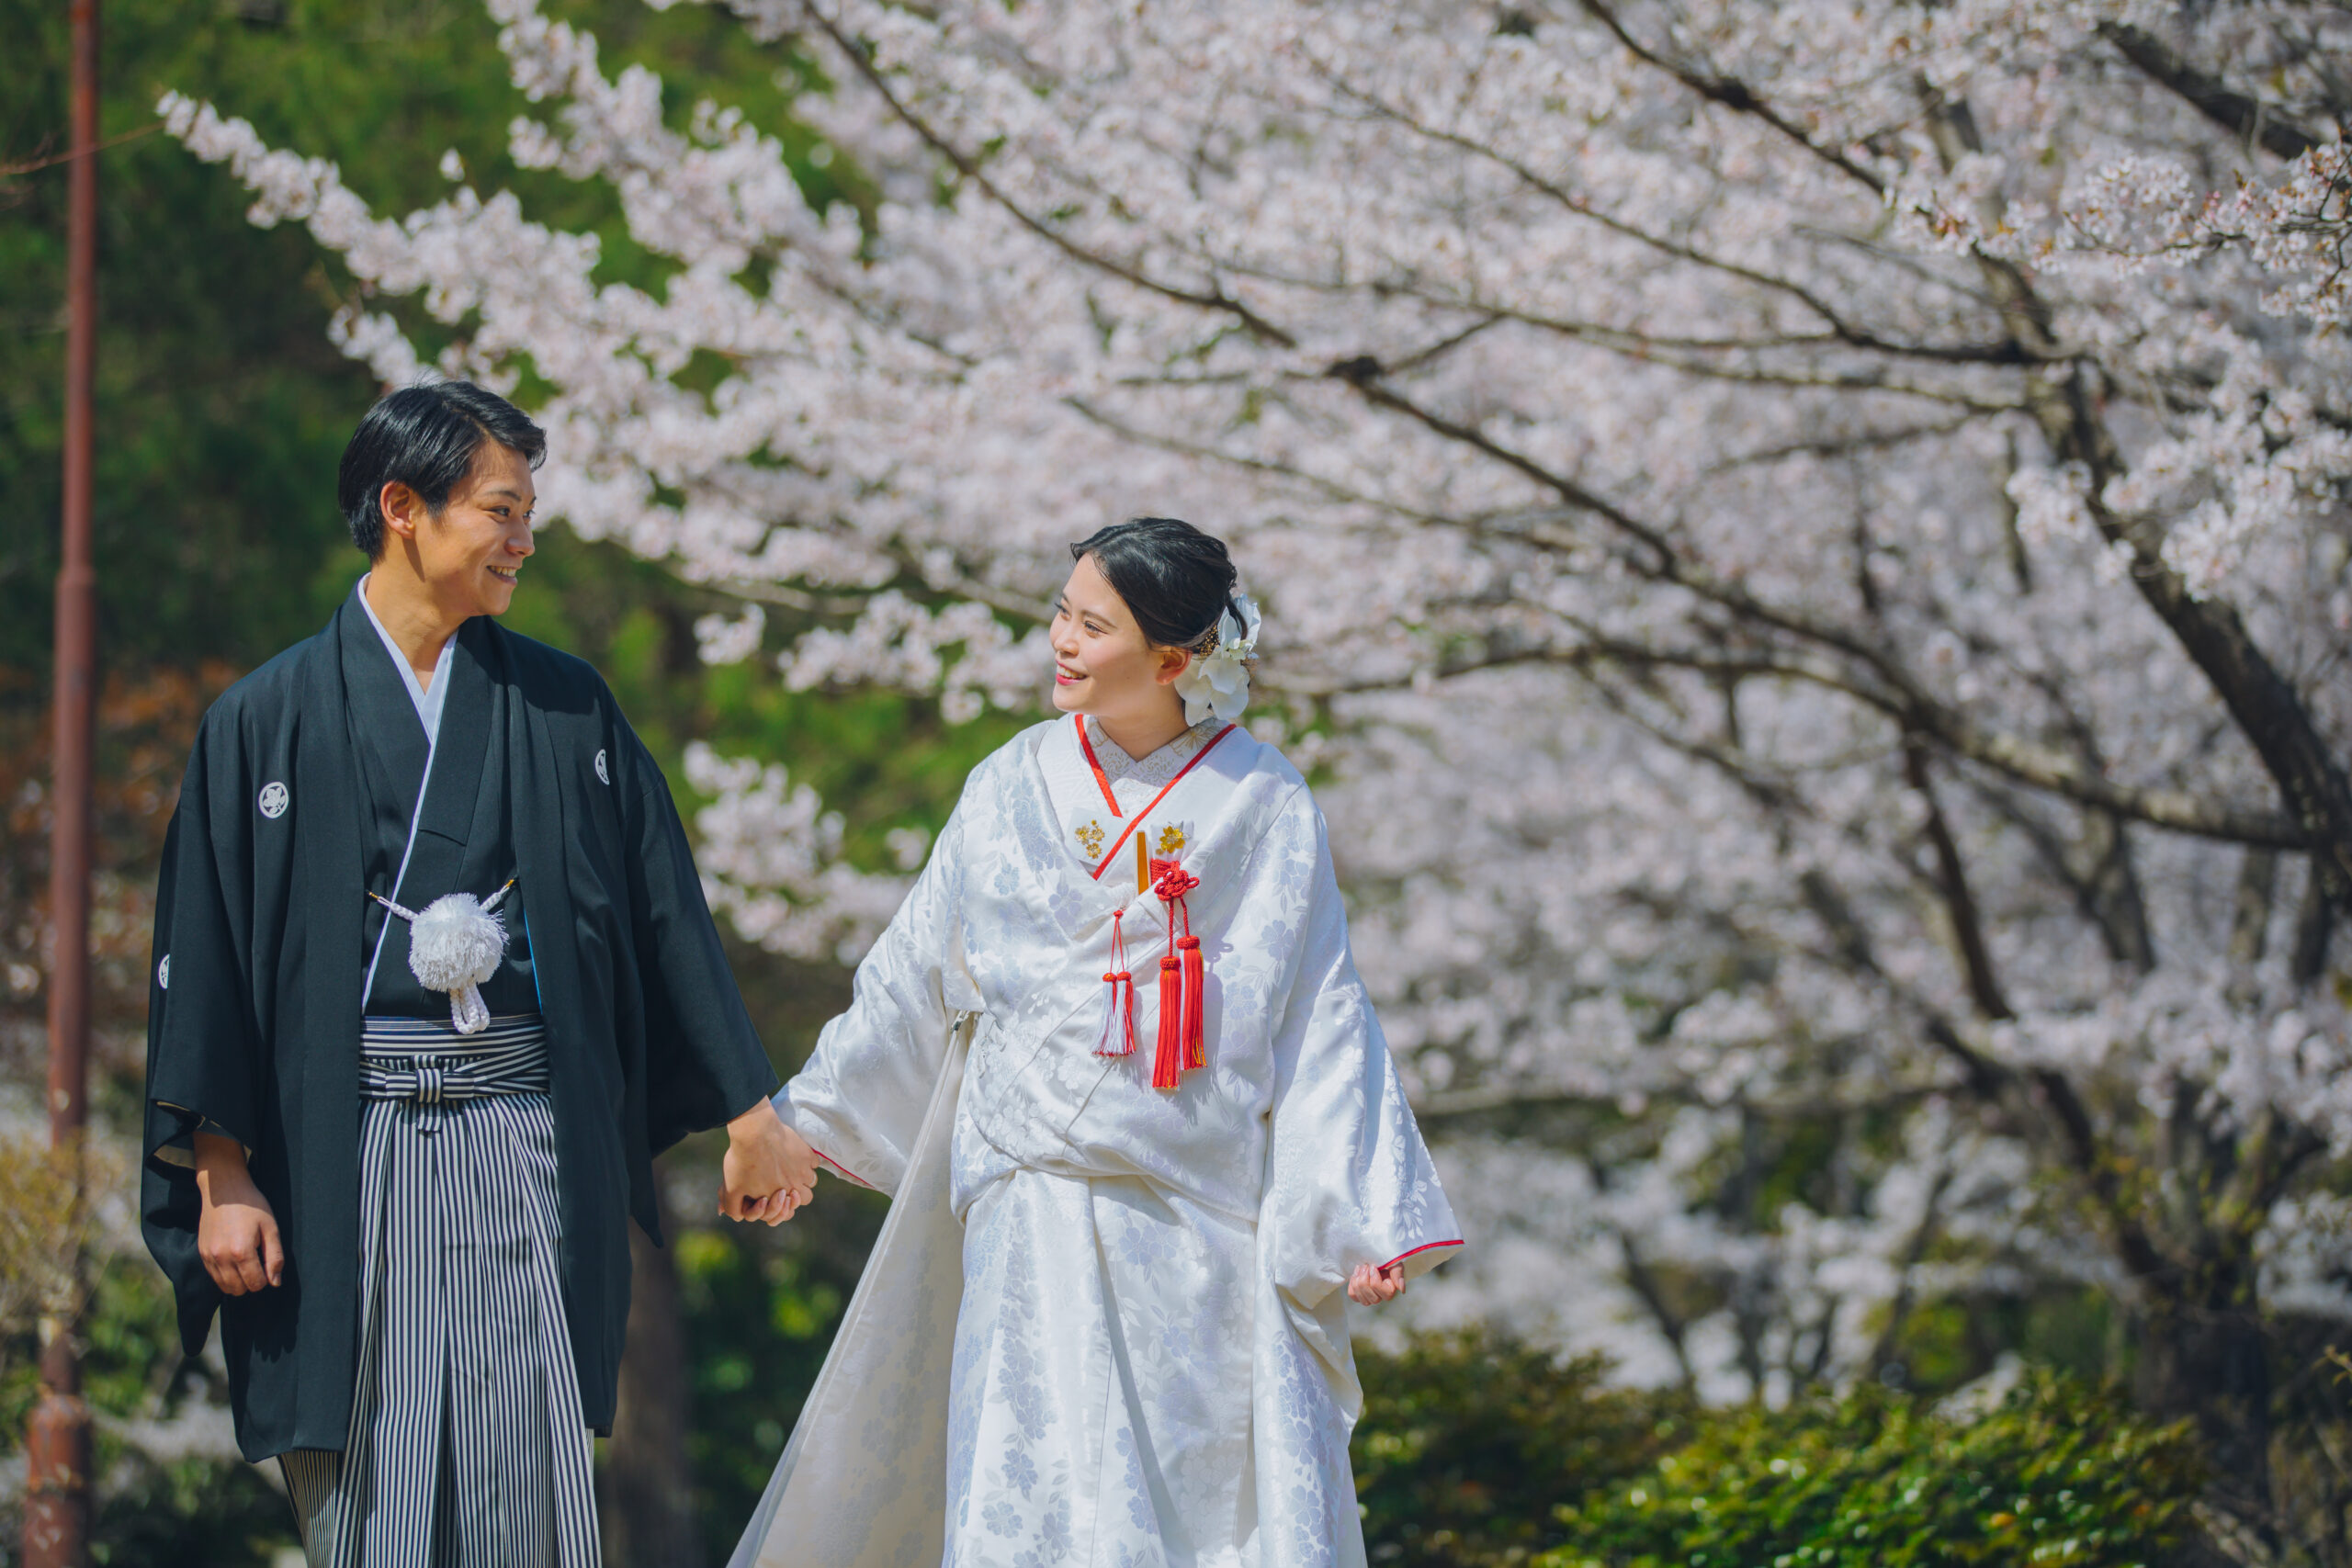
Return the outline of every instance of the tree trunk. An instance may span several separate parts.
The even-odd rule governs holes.
[[[2213,1466],[2216,1499],[2267,1543],[2274,1542],[2269,1452],[2273,1424],[2269,1343],[2258,1313],[2252,1259],[2214,1265],[2174,1292],[2156,1283],[2142,1300],[2136,1374],[2138,1400],[2143,1409],[2161,1419],[2194,1418]]]
[[[600,1506],[605,1561],[612,1568],[702,1568],[705,1559],[695,1515],[688,1440],[691,1428],[690,1377],[678,1280],[671,1256],[631,1224],[632,1307],[620,1371],[615,1427],[604,1454]],[[678,1227],[664,1207],[663,1229],[674,1237]]]

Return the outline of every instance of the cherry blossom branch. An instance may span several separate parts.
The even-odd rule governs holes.
[[[1811,681],[1858,697],[1959,753],[2018,779],[2167,829],[2239,842],[2286,848],[2305,848],[2312,838],[2309,827],[2291,819],[2212,807],[2177,792],[2135,790],[2087,775],[2059,752],[2015,738],[1990,734],[1931,697],[1903,674],[1883,649],[1843,629],[1764,604],[1743,590],[1709,579],[1672,547],[1664,535],[1585,488],[1471,428],[1431,412],[1381,383],[1378,363],[1361,358],[1333,367],[1329,374],[1357,388],[1369,400],[1410,416],[1433,431],[1504,462],[1558,494],[1571,505],[1601,516],[1647,547],[1655,557],[1643,567],[1663,581],[1688,588],[1741,616],[1852,657],[1894,689],[1890,694],[1803,661],[1735,660],[1620,646],[1606,649],[1617,657],[1647,659],[1724,674],[1781,674]],[[1512,656],[1510,662],[1526,662],[1551,656],[1531,649]]]
[[[1221,290],[1196,291],[1161,281],[1075,244],[1057,228],[1032,214],[989,176],[979,162],[935,129],[897,93],[863,47],[812,2],[803,5],[808,16],[897,118],[1021,226],[1075,260],[1145,290],[1177,302],[1229,315],[1267,342],[1288,347],[1296,345],[1293,336]]]
[[[1795,680],[1856,699],[1959,757],[2031,786],[2155,828],[2223,842],[2290,850],[2308,849],[2311,841],[2292,818],[2210,803],[2184,791],[2119,784],[2086,770],[2072,756],[2056,748],[1989,730],[1907,682],[1896,692],[1880,690],[1828,665],[1783,654],[1713,652],[1657,648],[1588,632],[1584,639],[1567,648],[1539,644],[1460,649],[1437,662],[1432,672],[1442,680],[1523,664],[1590,669],[1607,664],[1678,669],[1715,678]],[[1310,687],[1324,694],[1396,689],[1412,677],[1395,677]]]
[[[1902,748],[1905,783],[1925,807],[1923,831],[1934,857],[1933,882],[1944,904],[1968,990],[1979,1014],[1990,1021],[2007,1021],[2014,1017],[1995,968],[1980,909],[1955,839],[1934,786],[1924,748],[1908,739]]]
[[[1982,1099],[2005,1102],[2021,1087],[2055,1123],[2064,1162],[2086,1186],[2127,1268],[2142,1280],[2154,1279],[2169,1267],[2125,1192],[2116,1165],[2102,1147],[2097,1128],[2079,1093],[2062,1071],[2036,1066],[2018,1072],[1970,1046],[1940,1010],[1914,996],[1912,1001],[1928,1040],[1962,1066],[1973,1092]],[[1937,860],[1936,880],[1948,909],[1972,999],[1985,1021],[1998,1023],[2015,1018],[1993,972],[1979,915],[1953,838],[1928,785],[1922,757],[1914,750],[1906,751],[1907,777],[1927,806],[1927,833]],[[1847,963],[1902,995],[1911,991],[1881,966],[1866,931],[1827,877],[1814,866],[1801,874],[1801,882]],[[1702,756],[1718,750],[1686,741],[1683,748]]]
[[[1426,1092],[1412,1099],[1416,1119],[1430,1126],[1521,1112],[1585,1111],[1618,1115],[1622,1092],[1572,1089],[1541,1085],[1498,1084]],[[1951,1090],[1949,1082],[1931,1081],[1874,1088],[1868,1093],[1825,1094],[1814,1089],[1782,1098],[1767,1095],[1743,1098],[1742,1104],[1765,1120],[1796,1122],[1839,1115],[1866,1115],[1901,1111]],[[1687,1085],[1651,1086],[1643,1091],[1650,1100],[1704,1108],[1714,1103],[1702,1089]]]
[[[1917,344],[1890,340],[1854,324],[1816,291],[1791,279],[1716,256],[1686,243],[1670,239],[1601,209],[1521,160],[1471,138],[1430,124],[1396,105],[1343,83],[1336,84],[1365,106],[1432,141],[1449,146],[1492,163],[1570,213],[1673,259],[1720,273],[1795,300],[1825,324],[1836,341],[1847,346],[1891,355],[1956,364],[2019,365],[2032,360],[2014,340],[1987,344]],[[1503,310],[1509,307],[1485,302],[1463,302],[1462,308]],[[1533,324],[1551,325],[1540,316],[1519,316]]]
[[[2143,28],[2125,23],[2103,23],[2099,33],[2142,72],[2246,143],[2258,144],[2280,159],[2296,159],[2321,144],[2320,140],[2251,95],[2230,87],[2223,80],[2189,63],[2167,43]]]
[[[1820,145],[1742,81],[1735,77],[1711,74],[1672,61],[1635,38],[1604,0],[1581,0],[1584,10],[1600,23],[1631,54],[1670,75],[1702,98],[1763,121],[1810,156],[1844,174],[1883,197],[1886,190],[1885,181],[1842,152]]]
[[[2339,908],[2352,908],[2352,786],[2334,749],[2318,731],[2310,711],[2256,643],[2236,609],[2222,600],[2196,596],[2163,557],[2161,541],[2147,527],[2128,525],[2106,504],[2102,493],[2123,471],[2122,458],[2103,420],[2096,412],[2081,375],[2034,396],[2034,409],[2052,446],[2070,460],[2082,462],[2090,477],[2084,503],[2102,536],[2131,550],[2131,579],[2205,675],[2278,784],[2305,844],[2313,849]],[[2272,847],[2299,847],[2271,840]]]

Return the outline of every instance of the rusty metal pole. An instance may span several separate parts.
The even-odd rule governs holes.
[[[92,552],[93,392],[96,333],[96,147],[98,137],[98,0],[71,0],[71,152],[68,167],[67,307],[62,562],[56,596],[51,863],[52,959],[49,998],[51,1145],[72,1161],[74,1204],[84,1204],[82,1137],[86,1117],[86,1066],[90,1015],[89,932],[95,692],[95,575]],[[77,1345],[82,1259],[68,1258],[69,1286],[42,1316],[41,1393],[27,1431],[28,1477],[23,1540],[25,1568],[80,1568],[86,1562],[90,1518],[91,1416],[82,1394]]]

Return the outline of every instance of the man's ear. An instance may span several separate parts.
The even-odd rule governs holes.
[[[428,510],[421,496],[407,485],[399,481],[388,481],[380,488],[378,502],[387,534],[412,540],[415,537],[420,522]]]

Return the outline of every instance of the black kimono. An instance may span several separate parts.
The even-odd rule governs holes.
[[[209,710],[196,741],[164,854],[151,1003],[142,1222],[149,1246],[174,1284],[184,1346],[195,1354],[219,1312],[240,1445],[248,1459],[344,1447],[355,1396],[363,1012],[448,1018],[448,1001],[408,975],[405,928],[368,894],[424,902],[455,888],[486,894],[510,879],[508,959],[481,988],[492,1012],[543,1015],[560,1226],[563,1311],[584,1421],[609,1429],[629,1302],[628,1215],[659,1238],[650,1157],[682,1136],[740,1115],[778,1087],[729,973],[665,780],[590,665],[477,617],[456,634],[426,791],[424,732],[367,611],[355,593],[324,629],[239,682]],[[198,1201],[188,1147],[197,1126],[238,1138],[277,1218],[288,1257],[283,1285],[224,1299],[196,1256]]]

